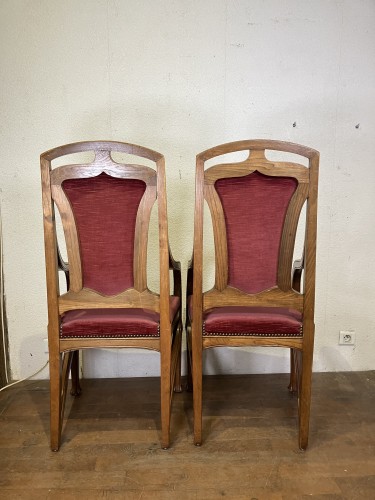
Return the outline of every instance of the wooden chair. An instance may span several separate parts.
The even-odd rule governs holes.
[[[41,155],[41,164],[48,305],[48,331],[50,374],[51,448],[55,451],[59,449],[68,378],[70,369],[72,374],[72,394],[79,395],[79,350],[89,348],[117,348],[126,347],[159,350],[161,359],[161,444],[164,449],[169,446],[171,400],[173,389],[180,392],[181,334],[181,285],[180,264],[174,261],[169,250],[168,240],[164,156],[146,148],[126,143],[97,141],[76,143],[55,148]],[[152,293],[147,286],[146,264],[148,232],[151,210],[157,198],[158,204],[160,277],[160,294]],[[95,156],[94,161],[84,164],[72,164],[51,168],[52,161],[65,155],[92,151]],[[59,211],[64,231],[68,261],[64,262],[58,249],[55,220],[55,205]],[[136,162],[150,160],[156,164],[156,169],[140,164],[117,163],[112,156],[113,152],[132,155]],[[67,281],[67,292],[60,295],[58,269],[64,271]],[[170,295],[169,269],[173,269],[174,285],[173,295]]]
[[[299,432],[299,447],[305,449],[308,443],[314,334],[314,309],[317,199],[319,153],[310,148],[291,143],[267,140],[247,140],[217,146],[198,155],[196,170],[196,192],[193,258],[189,266],[187,289],[187,321],[188,375],[193,387],[194,417],[194,443],[199,446],[202,441],[202,350],[213,347],[270,346],[289,348],[291,355],[290,390],[298,392]],[[203,216],[204,198],[210,210],[213,228],[215,252],[215,284],[211,290],[202,293],[203,257]],[[304,244],[304,258],[292,265],[297,226],[301,210],[306,202],[306,218]],[[216,164],[205,170],[205,162],[221,155],[248,150],[249,155],[245,161]],[[309,167],[293,162],[268,160],[266,150],[293,153],[307,158]]]

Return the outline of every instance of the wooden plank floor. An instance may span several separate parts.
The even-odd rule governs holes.
[[[375,499],[375,372],[363,372],[314,374],[310,445],[307,452],[300,452],[297,447],[296,399],[287,392],[288,377],[284,375],[256,375],[207,377],[204,382],[204,444],[199,448],[192,445],[192,394],[187,392],[175,395],[172,422],[172,447],[166,451],[159,449],[159,385],[157,379],[83,380],[83,394],[78,398],[68,398],[62,448],[56,453],[49,451],[49,399],[47,381],[26,382],[0,393],[0,498],[51,499],[94,499],[98,498],[129,499],[247,499],[326,499]]]

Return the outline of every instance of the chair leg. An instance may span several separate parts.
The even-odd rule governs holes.
[[[187,377],[186,390],[191,392],[193,389],[192,374],[192,370],[191,365],[192,367],[191,358],[191,329],[190,325],[186,324],[186,344],[187,348],[186,352],[187,370]]]
[[[161,348],[161,447],[164,449],[168,449],[170,445],[170,426],[171,404],[171,389],[172,385],[171,378],[171,355],[170,346],[167,348]]]
[[[202,338],[201,333],[198,337],[193,330],[192,335],[192,371],[193,391],[194,435],[194,443],[196,446],[200,446],[202,442],[202,380],[203,376],[202,371],[202,353],[203,349],[202,342]]]
[[[304,351],[302,354],[302,363],[301,378],[299,390],[299,449],[304,450],[308,447],[309,425],[310,417],[311,395],[312,364],[312,354]]]
[[[67,391],[69,371],[72,363],[73,353],[71,352],[62,354],[60,353],[56,356],[50,353],[50,423],[51,445],[52,451],[58,451],[61,443],[61,439],[62,427],[65,403]]]
[[[291,348],[290,351],[290,382],[288,387],[289,391],[293,393],[297,392],[298,385],[297,376],[298,376],[297,372],[296,359],[295,360],[296,354],[297,356],[296,350]]]
[[[79,350],[73,352],[72,362],[71,367],[71,389],[70,394],[73,396],[79,396],[81,393],[81,389],[79,375]]]
[[[62,382],[61,393],[61,415],[60,422],[62,427],[66,397],[68,385],[69,373],[71,369],[73,357],[74,352],[67,352],[63,354],[62,361],[62,369],[61,378]]]
[[[176,339],[177,359],[175,375],[174,380],[174,392],[178,393],[182,392],[181,375],[181,362],[182,340],[182,325],[181,321],[178,325],[176,333]]]
[[[50,375],[50,442],[52,451],[58,451],[61,440],[61,430],[62,426],[61,422],[62,406],[62,401],[61,396],[62,392],[61,373],[61,365],[62,355],[59,353],[55,356],[50,350],[50,361],[49,365]]]

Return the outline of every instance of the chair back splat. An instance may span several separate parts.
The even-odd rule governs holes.
[[[197,155],[194,242],[193,257],[189,266],[187,289],[187,317],[188,375],[194,394],[194,442],[199,445],[202,440],[202,351],[206,348],[225,346],[273,346],[289,348],[291,353],[291,369],[290,390],[299,394],[299,447],[303,449],[307,448],[311,392],[311,377],[313,353],[317,198],[319,153],[313,149],[286,142],[266,140],[250,140],[223,144]],[[212,289],[203,294],[203,215],[204,199],[209,207],[213,229],[215,252],[215,283]],[[296,236],[301,212],[305,205],[306,210],[303,259],[293,263]],[[240,151],[248,152],[244,161],[221,163],[219,156]],[[293,156],[291,161],[274,161],[269,159],[268,151],[275,151]],[[309,166],[295,162],[295,155],[306,158]],[[217,163],[206,169],[206,161],[214,159]]]
[[[72,393],[76,395],[81,391],[79,380],[79,351],[86,348],[113,347],[137,347],[161,352],[161,443],[164,448],[169,447],[170,405],[172,389],[180,390],[181,315],[181,285],[180,266],[171,256],[168,243],[164,158],[161,154],[143,147],[125,143],[106,141],[72,143],[41,154],[41,163],[48,306],[48,328],[50,367],[51,407],[51,446],[54,451],[60,447],[62,423],[69,371],[72,373]],[[147,243],[151,209],[158,200],[160,271],[160,294],[152,292],[147,288]],[[87,163],[77,163],[54,167],[53,161],[66,155],[94,152],[94,160]],[[58,247],[55,217],[55,209],[59,211],[65,239],[67,262],[63,261]],[[59,269],[65,273],[67,288],[66,293],[60,293],[58,274]],[[113,160],[113,152],[131,156],[132,163],[120,163]],[[174,277],[172,294],[170,293],[169,276],[170,268]],[[143,164],[145,158],[154,163],[155,169]]]

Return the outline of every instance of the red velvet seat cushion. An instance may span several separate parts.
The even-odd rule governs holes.
[[[83,337],[117,337],[115,338],[128,337],[159,336],[160,314],[152,310],[137,308],[126,308],[106,309],[103,308],[99,309],[85,309],[68,311],[62,317],[60,329],[60,335],[62,338]],[[180,302],[179,297],[173,295],[170,299],[170,320],[172,321],[178,310]]]
[[[300,312],[292,309],[285,308],[228,306],[215,308],[209,310],[204,314],[203,323],[203,335],[236,335],[259,336],[285,337],[302,335],[302,316]]]

